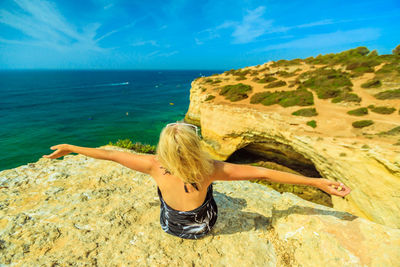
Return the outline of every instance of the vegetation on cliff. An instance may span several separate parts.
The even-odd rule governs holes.
[[[373,105],[368,106],[368,108],[373,112],[381,114],[389,114],[393,113],[396,109],[392,107],[381,106],[377,106],[377,107]]]
[[[332,117],[343,118],[342,122],[361,128],[369,126],[371,122],[375,121],[376,125],[365,132],[357,132],[367,138],[372,138],[371,132],[382,127],[386,129],[394,121],[388,121],[381,118],[377,119],[376,115],[400,114],[399,104],[400,94],[400,45],[393,50],[393,54],[379,55],[376,50],[371,51],[366,47],[359,47],[338,53],[333,53],[300,59],[271,61],[260,65],[227,71],[221,74],[216,74],[210,77],[205,77],[200,80],[201,92],[207,94],[201,99],[218,104],[223,100],[242,103],[248,105],[268,106],[269,111],[276,112],[274,105],[280,105],[281,107],[306,106],[314,105],[317,110],[323,107],[325,115],[311,113],[312,108],[307,111],[295,112],[291,110],[289,114],[296,116],[315,116],[315,120],[307,122],[308,126],[315,128],[318,122],[319,127],[318,132],[322,132],[326,130],[328,120],[324,116],[332,111]],[[365,116],[365,121],[353,123],[351,116]],[[223,98],[218,96],[217,91]]]
[[[374,95],[377,99],[383,100],[388,99],[400,99],[400,87],[399,89],[389,90],[385,90],[387,91],[380,92]]]
[[[317,113],[315,108],[302,108],[304,109],[300,109],[292,113],[292,115],[299,116],[303,116],[307,117],[316,116],[319,114]]]
[[[226,99],[228,99],[233,102],[236,101],[242,100],[243,99],[248,98],[247,92],[251,92],[252,88],[250,85],[246,85],[241,83],[238,84],[234,85],[227,85],[221,88],[219,94],[225,96]]]
[[[314,104],[313,97],[311,92],[304,88],[299,88],[293,91],[283,91],[267,92],[257,93],[252,96],[250,100],[252,104],[260,103],[267,106],[269,105],[278,104],[283,107],[296,106],[306,106]]]
[[[130,149],[140,153],[144,153],[155,154],[156,150],[156,147],[148,144],[142,144],[141,142],[137,142],[133,143],[130,139],[119,139],[118,141],[114,143],[110,141],[108,144],[109,145]]]
[[[369,126],[373,124],[373,121],[371,120],[359,120],[361,121],[356,121],[352,123],[352,126],[355,128],[361,128]]]
[[[300,79],[304,79],[302,86],[309,88],[315,91],[320,99],[334,98],[340,95],[342,89],[347,88],[353,85],[350,79],[348,74],[339,70],[322,68],[317,70],[309,71],[304,73],[299,76]]]
[[[362,107],[360,108],[348,111],[347,113],[350,115],[359,116],[363,116],[368,114],[368,108],[364,107]]]

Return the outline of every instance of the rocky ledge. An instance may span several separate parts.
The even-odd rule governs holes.
[[[309,202],[289,193],[281,194],[267,187],[246,181],[215,183],[214,195],[219,211],[217,223],[209,235],[199,240],[185,240],[169,235],[162,231],[159,222],[160,203],[156,191],[156,184],[150,176],[129,169],[114,162],[93,159],[80,155],[68,155],[62,160],[41,159],[37,162],[0,172],[0,265],[5,266],[194,266],[396,266],[400,261],[400,230],[372,222],[345,212]],[[124,150],[109,145],[101,148]]]
[[[199,78],[192,82],[190,93],[190,104],[184,120],[202,127],[203,146],[215,159],[227,160],[240,150],[263,158],[258,160],[275,162],[312,177],[322,177],[342,182],[352,188],[352,192],[344,199],[332,196],[332,204],[335,209],[348,212],[375,222],[400,229],[400,111],[396,111],[400,104],[400,55],[380,55],[363,47],[336,54],[330,54],[306,59],[282,60]]]

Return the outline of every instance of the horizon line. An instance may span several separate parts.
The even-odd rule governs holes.
[[[25,68],[5,69],[1,69],[0,67],[0,71],[199,71],[197,70],[206,71],[220,71],[224,69],[197,69],[199,68],[193,69],[91,69],[87,68],[83,69],[76,68],[55,69],[51,68]]]

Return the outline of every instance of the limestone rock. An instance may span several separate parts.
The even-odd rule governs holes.
[[[281,194],[267,187],[246,181],[230,182],[215,182],[214,196],[218,206],[219,214],[217,222],[210,234],[199,240],[184,240],[163,232],[159,223],[160,202],[157,195],[156,184],[150,176],[129,169],[114,162],[89,158],[82,155],[68,155],[62,160],[41,159],[37,162],[0,172],[0,266],[81,266],[85,265],[104,266],[396,266],[400,260],[400,230],[377,224],[350,214],[303,200],[289,193]],[[106,149],[125,150],[106,145]]]
[[[290,112],[300,107],[291,107],[286,109],[277,105],[267,107],[260,104],[254,105],[247,103],[248,99],[237,102],[230,102],[221,98],[215,98],[213,102],[204,101],[203,84],[197,80],[192,83],[190,95],[190,104],[185,120],[200,126],[203,139],[202,146],[214,159],[225,160],[236,151],[243,148],[255,153],[280,160],[286,161],[287,165],[294,164],[303,168],[313,165],[324,178],[342,182],[352,188],[352,192],[344,199],[334,196],[332,198],[334,208],[352,213],[375,222],[396,228],[400,228],[400,151],[396,151],[392,145],[380,139],[369,139],[358,136],[352,132],[351,125],[343,129],[342,116],[334,117],[336,110],[331,110],[321,119],[325,126],[324,132],[313,130],[304,123],[310,118],[291,116]],[[314,98],[320,108],[318,112],[324,113],[323,107],[328,103]]]

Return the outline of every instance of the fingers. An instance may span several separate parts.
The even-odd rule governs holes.
[[[329,185],[331,188],[331,194],[338,196],[343,197],[347,195],[351,192],[351,189],[345,185],[343,183],[334,181],[330,181],[329,184]]]
[[[339,192],[338,190],[338,195],[342,197],[346,196],[347,195],[351,192],[351,189],[346,186],[344,186]]]
[[[54,152],[48,155],[43,155],[42,157],[48,158],[52,158],[57,152],[58,151],[54,151]]]
[[[335,181],[329,181],[329,185],[332,186],[332,185],[338,187],[338,186],[342,186],[343,188],[344,184],[343,183]]]

